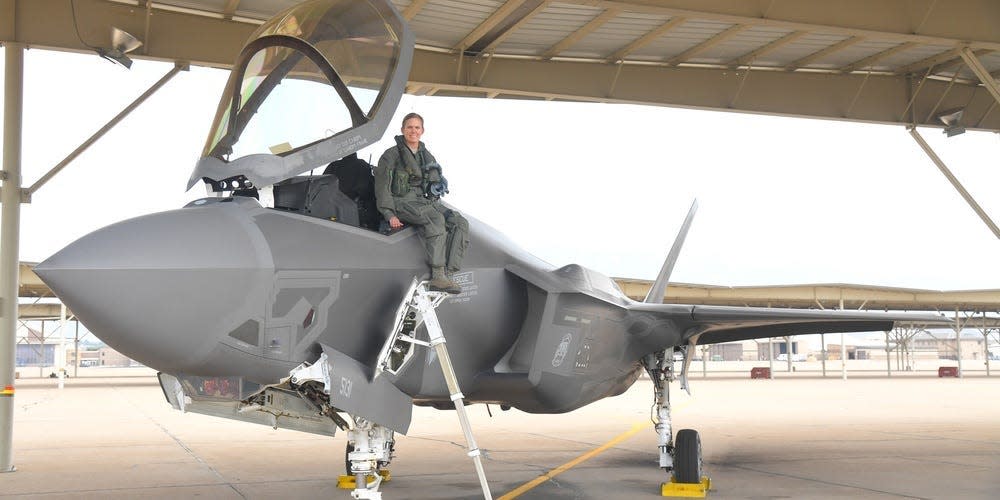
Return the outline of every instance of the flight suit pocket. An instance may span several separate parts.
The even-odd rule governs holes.
[[[409,181],[409,174],[403,169],[393,169],[391,172],[390,186],[391,192],[394,196],[403,196],[410,190]]]

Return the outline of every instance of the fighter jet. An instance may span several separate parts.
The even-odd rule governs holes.
[[[289,8],[258,28],[236,60],[201,157],[188,186],[203,183],[212,194],[179,209],[122,221],[82,237],[37,266],[34,270],[93,333],[120,352],[159,371],[165,397],[175,408],[326,435],[349,432],[347,473],[365,481],[387,467],[393,456],[395,433],[407,433],[413,404],[453,410],[458,402],[495,404],[534,413],[563,413],[624,392],[646,371],[656,387],[660,466],[681,483],[697,483],[702,479],[700,438],[692,429],[671,432],[668,386],[676,378],[685,386],[693,346],[748,339],[827,332],[885,331],[896,321],[938,321],[928,315],[662,304],[664,293],[694,212],[694,206],[645,301],[630,300],[609,277],[575,264],[556,268],[532,256],[486,224],[470,217],[471,242],[459,281],[462,294],[434,299],[435,324],[413,304],[428,273],[421,239],[413,228],[383,232],[370,212],[372,190],[344,188],[342,170],[322,175],[300,175],[356,152],[382,137],[404,90],[415,39],[389,0],[312,0]],[[450,389],[437,351],[427,348],[438,324],[445,333],[460,396]],[[675,370],[675,352],[685,361]]]

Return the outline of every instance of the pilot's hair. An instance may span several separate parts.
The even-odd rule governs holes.
[[[411,119],[419,119],[421,123],[421,127],[423,127],[424,121],[423,117],[417,113],[413,112],[411,112],[404,116],[404,117],[402,121],[402,126],[405,126],[405,123]]]

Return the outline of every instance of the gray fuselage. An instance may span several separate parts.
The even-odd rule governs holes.
[[[39,273],[92,332],[117,350],[151,367],[175,375],[238,376],[259,384],[274,384],[298,364],[315,360],[323,343],[371,367],[392,327],[394,312],[413,278],[427,275],[423,245],[412,227],[389,235],[323,219],[262,207],[254,199],[238,197],[201,199],[184,208],[123,221],[83,237],[38,266]],[[495,402],[533,412],[564,412],[624,390],[635,380],[641,356],[681,338],[674,324],[651,327],[627,312],[628,301],[609,278],[575,265],[556,269],[521,250],[493,229],[470,217],[471,244],[462,270],[456,277],[464,292],[448,299],[437,309],[459,379],[469,402]],[[448,392],[431,350],[422,350],[392,381],[419,404],[449,407]]]

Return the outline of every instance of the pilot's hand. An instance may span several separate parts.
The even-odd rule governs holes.
[[[394,216],[389,219],[389,224],[392,229],[396,229],[400,228],[404,225],[403,224],[398,217]]]

